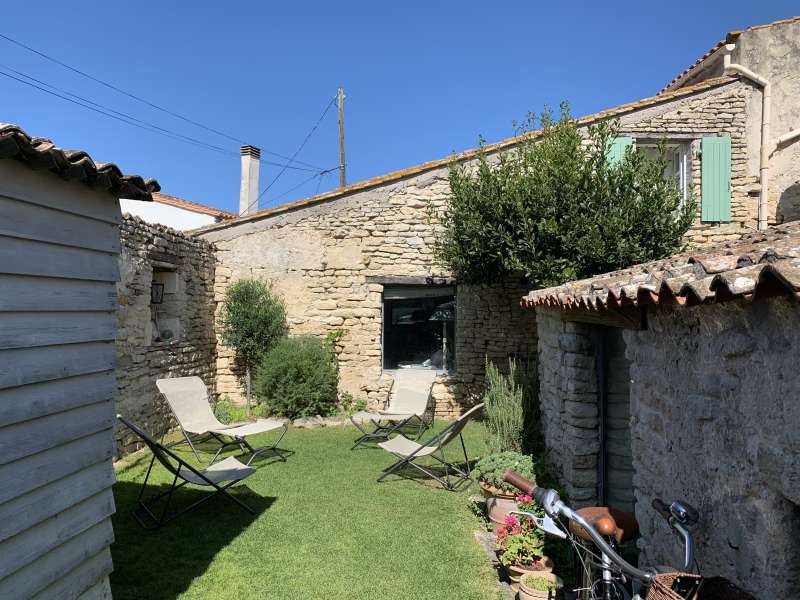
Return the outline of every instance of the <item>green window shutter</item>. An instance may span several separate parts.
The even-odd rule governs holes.
[[[623,159],[627,148],[633,145],[633,138],[627,137],[619,137],[609,141],[609,148],[608,159],[610,164],[614,165]]]
[[[727,137],[703,137],[701,147],[701,208],[701,219],[705,222],[729,222],[731,210],[731,140]]]

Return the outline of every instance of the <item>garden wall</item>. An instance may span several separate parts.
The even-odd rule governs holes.
[[[207,241],[188,236],[164,226],[148,224],[137,217],[126,215],[121,226],[122,251],[119,260],[121,279],[117,287],[118,303],[117,373],[118,383],[117,411],[156,435],[160,435],[172,426],[169,410],[160,398],[155,386],[156,379],[163,377],[199,375],[213,391],[215,368],[214,296],[213,289],[215,262],[212,246]],[[118,456],[136,448],[135,438],[126,430],[118,426],[116,432]],[[160,304],[153,305],[151,294],[154,282],[164,285]]]

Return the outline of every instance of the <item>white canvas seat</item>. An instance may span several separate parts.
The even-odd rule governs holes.
[[[470,481],[471,469],[464,442],[462,432],[469,420],[478,414],[485,404],[481,403],[473,407],[426,443],[421,444],[400,435],[378,444],[379,447],[390,453],[398,459],[395,463],[383,470],[382,475],[378,478],[378,482],[405,466],[410,466],[437,480],[447,489],[453,491]],[[456,438],[460,439],[464,460],[464,468],[447,461],[443,449]],[[443,465],[444,469],[444,475],[437,474],[430,467],[415,462],[422,457],[431,457]]]
[[[432,422],[432,418],[426,419],[433,384],[438,374],[436,370],[416,369],[399,369],[395,374],[387,406],[382,410],[357,412],[349,418],[362,434],[354,443],[351,450],[370,440],[387,440],[391,434],[412,423],[416,423],[418,428],[417,438]],[[374,428],[370,431],[364,427],[364,423],[372,423]]]
[[[248,466],[257,455],[267,452],[271,452],[284,462],[285,458],[277,447],[288,429],[288,419],[258,419],[254,422],[227,425],[220,423],[211,409],[206,386],[198,376],[160,379],[156,381],[156,385],[170,408],[195,456],[200,460],[191,437],[206,435],[206,439],[213,438],[220,442],[221,446],[211,461],[213,463],[222,451],[228,446],[235,445],[251,453]],[[253,448],[245,439],[246,437],[281,429],[283,430],[273,444],[259,448]]]

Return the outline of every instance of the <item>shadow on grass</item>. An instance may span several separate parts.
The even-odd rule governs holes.
[[[219,495],[177,518],[160,529],[144,530],[133,516],[141,483],[129,481],[121,481],[113,485],[117,511],[113,518],[115,541],[112,547],[114,570],[110,577],[113,596],[116,600],[129,599],[172,600],[188,589],[192,581],[206,571],[216,554],[243,532],[276,501],[276,497],[262,497],[251,491],[245,484],[235,486],[228,491],[256,512],[252,516],[230,499]],[[189,505],[207,494],[206,489],[182,488],[173,493],[172,508],[179,509]],[[144,495],[148,497],[168,489],[168,484],[148,486]],[[153,581],[158,581],[158,586],[153,587]]]
[[[430,487],[443,487],[441,482],[435,480],[429,475],[410,465],[406,465],[394,471],[381,483],[388,483],[402,479],[411,480]],[[442,464],[437,462],[432,464],[427,462],[417,463],[438,477],[443,479],[449,475],[451,482],[455,483],[461,476],[457,471]],[[459,462],[453,461],[449,463],[465,473],[470,473],[478,460],[471,460],[468,462],[463,461]],[[462,490],[469,486],[472,480],[461,482],[457,487],[457,490]]]

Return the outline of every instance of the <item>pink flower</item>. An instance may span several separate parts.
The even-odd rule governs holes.
[[[515,517],[511,515],[507,515],[505,519],[505,524],[509,526],[514,526],[519,524],[519,522],[516,517]]]
[[[512,535],[518,535],[520,534],[522,530],[520,525],[515,525],[517,526],[513,526],[511,530]]]
[[[528,504],[532,502],[532,497],[529,495],[519,495],[516,497],[516,501],[523,504]]]
[[[508,532],[506,528],[504,527],[500,527],[496,532],[497,537],[500,538],[504,538],[507,536]]]

